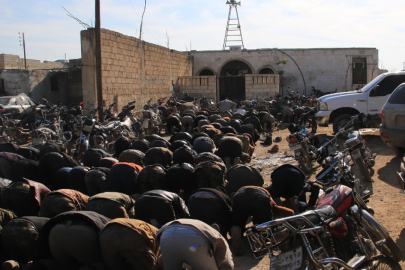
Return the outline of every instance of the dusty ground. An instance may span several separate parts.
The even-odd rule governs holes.
[[[372,177],[373,181],[372,186],[373,194],[368,205],[374,208],[376,218],[389,232],[392,238],[397,244],[405,256],[405,194],[401,193],[397,184],[396,177],[396,173],[399,169],[400,163],[400,158],[395,156],[389,148],[384,144],[379,135],[363,135],[363,139],[367,141],[368,146],[373,152],[377,153],[376,163]],[[288,145],[285,139],[289,133],[287,129],[273,133],[273,139],[279,135],[283,140],[279,143],[274,143],[270,146],[264,147],[257,143],[255,157],[252,162],[262,166],[263,170],[262,172],[265,179],[265,184],[270,185],[270,173],[278,166],[285,163],[297,164],[292,156],[294,154],[288,150]],[[270,269],[268,255],[260,260],[254,260],[247,241],[245,237],[245,254],[241,257],[234,257],[235,267],[236,270],[252,269],[261,270]],[[323,134],[323,136],[331,136],[333,131],[331,126],[318,128],[318,134]],[[266,151],[271,148],[274,144],[278,144],[281,150],[276,154],[270,154]],[[405,268],[405,263],[403,260],[400,264],[392,265],[393,269],[400,269]],[[308,178],[313,180],[316,172],[320,170],[320,166],[315,166],[314,173]]]

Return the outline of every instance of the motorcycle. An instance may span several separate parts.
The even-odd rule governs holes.
[[[157,104],[151,105],[150,104],[150,103],[152,99],[151,99],[144,105],[144,109],[142,113],[141,127],[144,132],[148,135],[155,133],[155,134],[159,134],[162,129],[162,121],[160,116],[160,112],[157,108]]]
[[[290,148],[290,151],[294,151],[294,155],[296,160],[298,161],[299,165],[303,172],[307,173],[311,173],[313,162],[316,157],[316,148],[315,146],[318,139],[313,133],[309,131],[310,123],[308,122],[311,113],[314,114],[313,112],[309,112],[302,116],[300,122],[296,124],[291,124],[289,127],[291,134],[286,137],[288,143]]]
[[[366,145],[365,139],[363,140],[359,131],[353,131],[348,134],[348,138],[343,145],[348,148],[361,142],[362,146],[354,152],[353,152],[351,156],[356,165],[355,170],[355,174],[362,179],[368,182],[372,182],[371,176],[369,170],[371,168],[375,165],[375,160],[376,154],[371,151]]]
[[[96,131],[96,125],[99,125],[94,117],[94,114],[103,107],[99,107],[92,110],[89,115],[82,117],[79,123],[81,127],[80,129],[80,135],[77,141],[74,154],[73,155],[74,159],[80,162],[83,156],[84,152],[90,148],[99,148],[104,149],[105,137],[100,134]]]
[[[371,151],[367,146],[365,140],[362,139],[360,132],[357,131],[358,127],[358,122],[362,115],[360,114],[352,117],[350,121],[343,127],[339,130],[331,140],[327,140],[321,143],[320,147],[316,151],[316,158],[318,163],[321,164],[329,156],[333,156],[337,150],[338,146],[336,142],[338,136],[342,134],[347,135],[348,139],[344,143],[344,148],[350,148],[357,144],[361,143],[361,147],[360,147],[355,151],[351,152],[351,159],[356,166],[353,166],[353,171],[356,176],[361,179],[361,183],[365,181],[370,182],[372,181],[369,171],[375,164],[375,160],[376,154]]]
[[[315,87],[314,85],[312,88],[311,94],[316,96],[316,98],[318,98],[322,96],[334,93],[338,92],[337,91],[337,87],[334,91],[328,92],[323,92]]]
[[[8,117],[12,115],[11,113],[3,114],[3,129],[6,134],[10,137],[10,139],[18,144],[26,144],[29,140],[31,136],[30,133],[30,128],[32,124],[39,120],[45,119],[42,111],[40,108],[41,104],[38,103],[37,105],[34,105],[26,109],[24,109],[22,113],[17,116],[18,119],[9,119]]]
[[[216,109],[216,106],[213,100],[214,99],[209,99],[205,97],[204,97],[200,99],[199,100],[199,105],[200,111],[211,111]]]
[[[345,180],[345,175],[350,174],[350,170],[340,162],[350,150],[348,149],[339,155],[338,162],[332,166],[328,166],[316,176],[316,180],[311,180],[306,183],[302,193],[306,191],[312,186],[316,185],[321,187],[324,192],[318,200],[315,210],[305,212],[289,217],[277,219],[247,229],[247,237],[252,251],[255,258],[260,258],[270,252],[270,269],[372,269],[373,262],[377,254],[377,249],[388,259],[398,263],[402,258],[401,252],[386,230],[373,216],[373,211],[359,195],[356,190],[344,184]]]
[[[105,144],[107,152],[111,153],[114,151],[113,146],[114,142],[119,138],[123,136],[133,139],[135,138],[133,133],[134,132],[133,125],[138,121],[132,111],[135,107],[133,104],[137,101],[132,101],[123,107],[121,112],[117,115],[112,112],[112,107],[116,104],[115,102],[109,105],[109,106],[104,112],[104,118],[106,121],[100,124],[100,128],[102,129],[102,133],[105,134],[106,138]]]

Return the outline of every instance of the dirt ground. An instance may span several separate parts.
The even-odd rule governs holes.
[[[363,139],[365,139],[369,148],[375,153],[377,153],[376,162],[372,172],[373,183],[369,186],[373,190],[373,194],[368,205],[374,208],[376,219],[389,231],[390,235],[399,247],[402,252],[405,256],[405,194],[401,193],[396,178],[396,173],[399,169],[401,158],[395,156],[389,147],[384,144],[377,131],[377,135],[363,135]],[[282,141],[278,143],[274,143],[270,146],[264,147],[258,142],[252,163],[262,166],[262,172],[266,185],[270,185],[270,175],[273,170],[282,164],[286,163],[297,164],[293,157],[293,152],[289,151],[288,145],[285,139],[289,132],[285,129],[273,133],[273,139],[276,137],[281,137]],[[268,255],[258,260],[254,259],[247,240],[245,237],[245,252],[243,257],[234,257],[235,270],[253,269],[260,270],[270,269]],[[332,126],[327,127],[319,127],[317,134],[324,136],[332,136]],[[271,154],[267,151],[272,148],[274,144],[279,144],[280,150],[275,154]],[[400,269],[405,268],[405,262],[403,261],[399,264],[392,264],[392,269]],[[320,171],[320,166],[316,164],[312,175],[307,178],[314,179],[316,172]],[[339,143],[343,142],[342,138]]]

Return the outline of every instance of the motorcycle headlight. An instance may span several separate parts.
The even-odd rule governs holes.
[[[327,103],[325,102],[319,102],[319,111],[327,111],[328,109]]]

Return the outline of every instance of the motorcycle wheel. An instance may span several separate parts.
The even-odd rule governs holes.
[[[372,179],[369,172],[368,168],[366,167],[364,162],[362,158],[357,158],[356,160],[355,158],[355,163],[359,171],[360,175],[357,176],[362,180],[364,179],[364,180],[368,182],[372,182]]]
[[[305,154],[302,158],[298,160],[299,165],[301,169],[304,173],[309,174],[312,172],[313,163],[311,158],[310,158],[308,154]]]
[[[396,244],[391,237],[388,237],[384,246],[379,248],[378,248],[382,254],[383,254],[390,260],[394,262],[400,262],[402,259],[402,254],[400,250]]]
[[[402,254],[399,248],[393,240],[389,235],[385,228],[373,217],[366,212],[362,212],[368,217],[365,218],[372,221],[372,223],[369,223],[369,226],[362,224],[360,230],[364,230],[368,234],[370,239],[374,242],[384,239],[387,240],[385,244],[381,246],[376,245],[376,248],[389,260],[397,263],[402,260]]]
[[[375,163],[375,157],[374,159],[373,154],[371,150],[367,147],[365,147],[365,159],[367,160],[366,165],[369,169],[370,168],[374,167]]]

